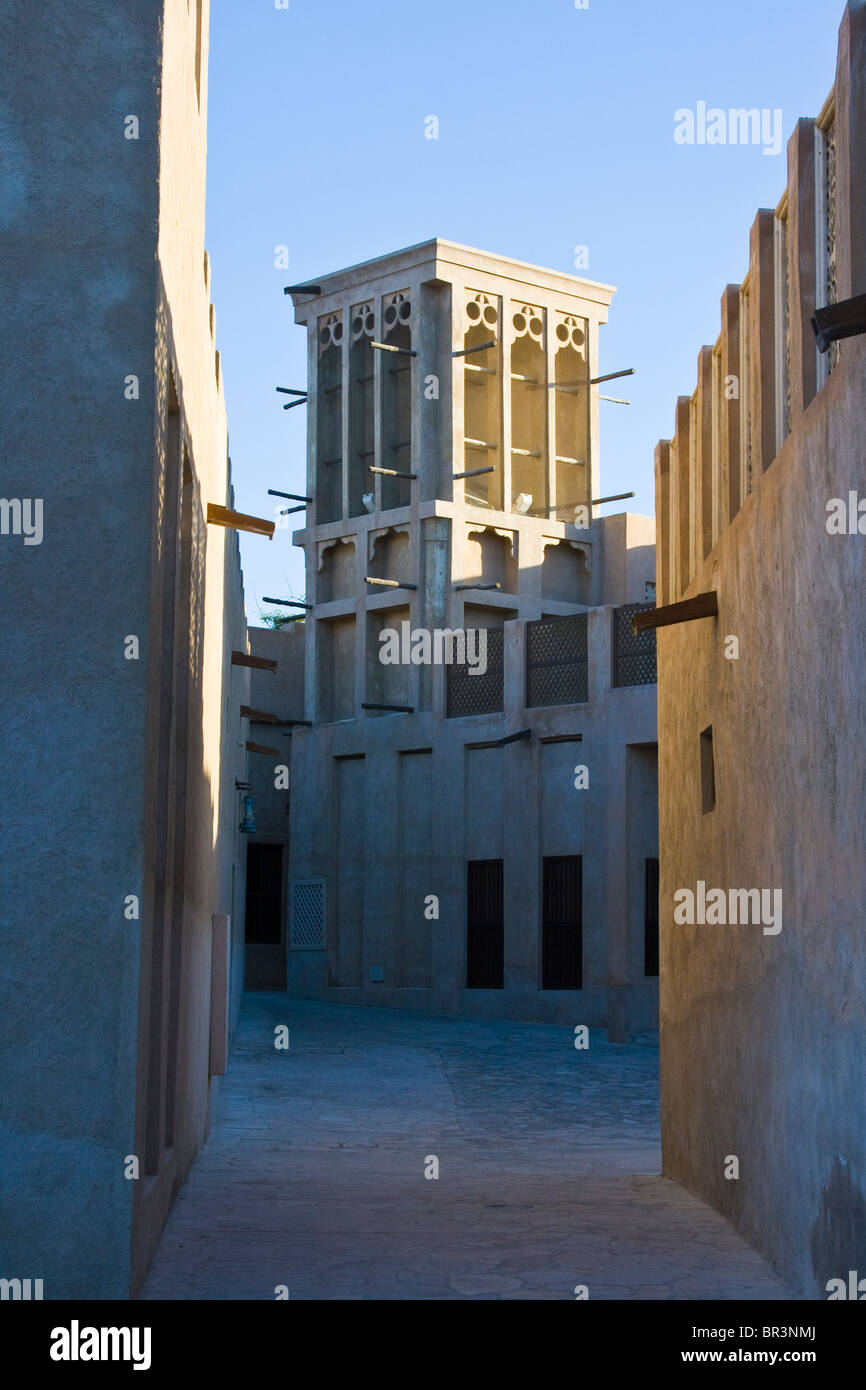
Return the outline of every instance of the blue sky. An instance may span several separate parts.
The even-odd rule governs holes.
[[[653,513],[653,446],[672,431],[675,399],[693,390],[698,350],[718,336],[720,293],[748,270],[748,231],[758,207],[774,207],[785,187],[786,141],[799,115],[816,115],[832,85],[842,0],[668,0],[591,0],[585,11],[564,0],[290,0],[289,10],[277,10],[273,0],[211,0],[207,245],[211,254],[237,506],[257,515],[273,516],[268,487],[304,492],[305,407],[284,413],[274,385],[305,385],[305,337],[281,288],[437,236],[615,285],[619,288],[601,338],[602,371],[634,366],[637,374],[609,389],[633,402],[629,407],[600,402],[602,491],[636,491],[631,510]],[[702,101],[709,106],[782,109],[782,154],[768,157],[760,146],[676,144],[673,113]],[[242,536],[248,620],[257,624],[262,594],[303,594],[303,558],[285,530],[271,540]],[[289,270],[274,268],[274,247],[289,247]],[[588,247],[589,268],[574,271],[575,246]],[[439,117],[439,140],[425,139],[425,117]]]

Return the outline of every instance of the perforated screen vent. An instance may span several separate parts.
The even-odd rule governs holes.
[[[290,882],[290,949],[297,950],[326,949],[326,881],[322,879],[310,879]]]

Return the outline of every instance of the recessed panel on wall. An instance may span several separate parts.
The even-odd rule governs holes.
[[[396,350],[381,353],[381,425],[382,455],[379,465],[400,475],[414,471],[412,431],[412,394],[414,373],[412,351],[412,308],[409,290],[386,295],[382,302],[382,323],[383,343]],[[407,477],[380,475],[381,505],[383,510],[408,506],[411,499],[411,482]]]
[[[467,749],[465,753],[464,836],[467,859],[501,858],[503,854],[503,797],[504,749],[500,748]]]
[[[412,676],[416,668],[402,658],[408,656],[409,641],[403,642],[403,624],[410,624],[411,616],[410,607],[404,606],[374,610],[367,613],[367,671],[366,694],[368,703],[411,706]]]
[[[425,916],[425,902],[429,895],[441,893],[441,886],[432,878],[433,790],[433,757],[430,751],[399,754],[398,772],[398,803],[401,879],[401,909],[396,928],[396,967],[397,985],[407,987],[429,987],[431,983],[431,933],[436,925]]]
[[[584,846],[584,830],[587,800],[592,795],[591,780],[593,770],[589,764],[586,745],[581,742],[542,743],[540,747],[539,770],[540,841],[542,855],[550,856],[580,853]]]
[[[340,519],[342,515],[342,486],[343,468],[342,447],[342,358],[344,329],[341,314],[329,314],[320,321],[318,329],[318,380],[314,399],[316,438],[316,524]]]
[[[523,514],[545,517],[549,514],[548,495],[548,444],[547,440],[548,400],[544,310],[515,300],[511,305],[510,391],[511,411],[511,510]]]
[[[503,481],[501,439],[502,429],[502,403],[500,302],[498,297],[468,290],[465,309],[464,356],[464,446],[463,469],[478,475],[464,480],[465,501],[474,506],[501,509],[503,498]],[[484,468],[492,471],[479,473]]]
[[[333,771],[334,822],[336,852],[334,873],[336,880],[331,924],[333,945],[330,958],[331,984],[339,986],[358,986],[362,983],[366,769],[365,758],[334,758]]]
[[[555,426],[555,511],[559,520],[572,520],[574,507],[589,504],[591,477],[589,359],[587,347],[588,321],[559,311],[555,316],[554,334]]]
[[[355,713],[355,618],[353,614],[342,617],[328,620],[318,620],[316,629],[318,686],[317,697],[317,713],[320,723],[352,718]]]
[[[365,515],[367,509],[363,501],[364,495],[375,492],[375,476],[370,470],[375,461],[374,352],[372,345],[375,329],[375,313],[373,300],[352,307],[350,318],[350,415],[349,426],[350,454],[348,470],[349,516]]]

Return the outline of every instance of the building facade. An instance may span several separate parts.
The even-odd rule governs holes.
[[[330,276],[292,297],[309,340],[308,519],[294,538],[306,555],[304,702],[292,710],[291,765],[287,982],[291,995],[476,1015],[607,1025],[613,1037],[655,1026],[656,808],[654,638],[632,636],[631,613],[654,600],[654,524],[631,514],[599,516],[598,335],[613,293],[610,288],[436,239]],[[252,645],[290,640],[285,632],[250,638]]]
[[[831,1282],[863,1269],[866,1246],[866,1104],[860,1073],[866,1043],[863,820],[866,813],[866,756],[863,739],[866,637],[859,598],[864,570],[866,471],[862,446],[866,375],[863,305],[859,332],[820,352],[811,322],[816,311],[866,293],[866,4],[851,0],[841,25],[835,86],[818,119],[800,119],[788,144],[788,187],[775,210],[761,210],[752,226],[748,277],[723,293],[721,335],[698,355],[698,390],[677,402],[675,436],[656,450],[659,604],[714,594],[718,615],[659,629],[659,706],[662,1106],[664,1171],[721,1210],[803,1296],[827,1298]],[[721,890],[712,918],[706,908],[711,890]]]
[[[1,255],[8,274],[0,312],[0,411],[4,476],[2,668],[8,673],[0,713],[4,760],[0,1020],[2,1043],[0,1276],[41,1279],[44,1298],[125,1299],[137,1290],[174,1196],[207,1132],[214,1081],[223,1068],[241,985],[243,889],[237,781],[247,776],[239,705],[246,697],[246,671],[232,665],[232,651],[247,648],[236,536],[207,525],[207,504],[231,504],[225,411],[204,247],[207,2],[162,0],[81,9],[49,0],[34,26],[30,5],[7,2],[0,11],[0,39],[13,61],[14,87],[4,108],[3,143],[7,156]],[[16,527],[16,519],[39,514],[39,536]]]

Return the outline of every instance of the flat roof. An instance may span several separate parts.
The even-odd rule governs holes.
[[[616,287],[440,238],[433,238],[323,275],[307,277],[304,283],[321,284],[324,297],[346,283],[366,281],[387,276],[396,271],[428,262],[445,266],[452,264],[523,283],[527,283],[608,305],[616,291]],[[311,296],[299,295],[304,308],[311,303]]]

